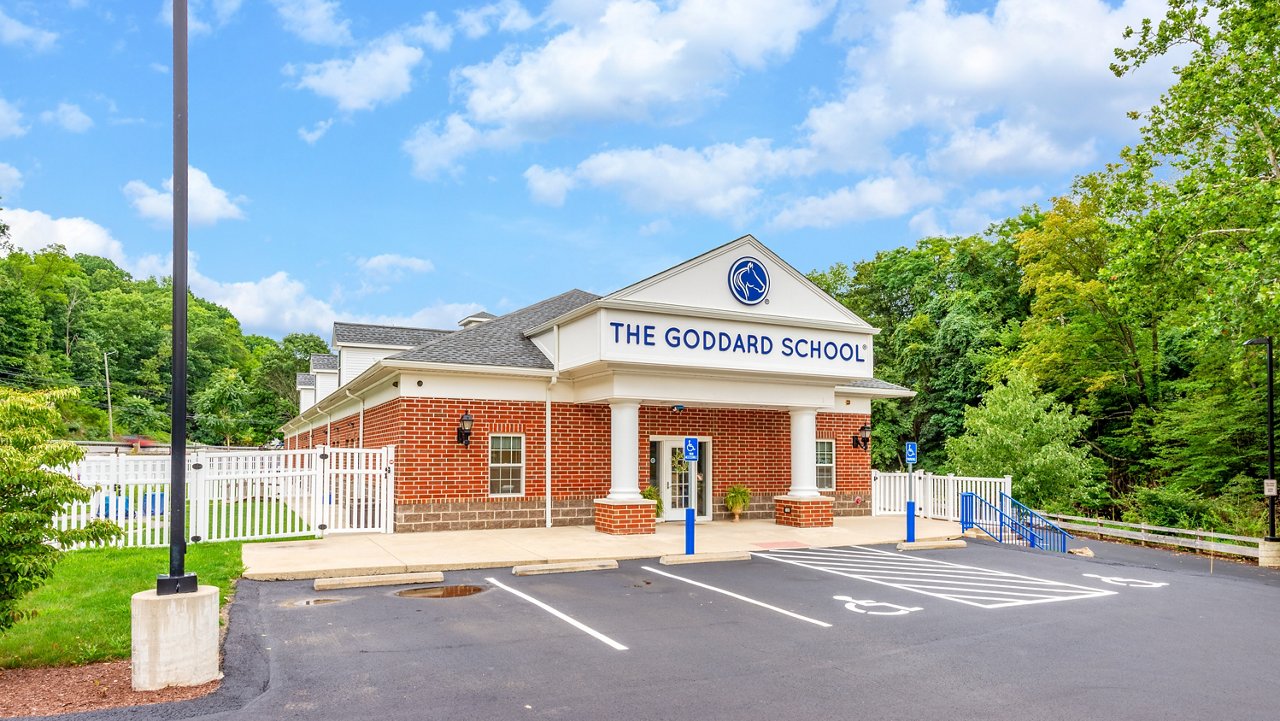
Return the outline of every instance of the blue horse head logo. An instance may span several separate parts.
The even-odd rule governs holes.
[[[746,305],[755,305],[764,300],[769,291],[769,280],[768,273],[763,264],[756,258],[748,256],[739,259],[733,263],[730,269],[728,280],[729,289],[735,298],[740,302]]]

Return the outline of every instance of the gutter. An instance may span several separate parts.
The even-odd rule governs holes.
[[[545,495],[545,527],[552,528],[552,484],[551,477],[552,463],[551,459],[552,447],[552,412],[551,403],[552,387],[558,382],[559,358],[560,351],[559,344],[559,325],[554,325],[553,330],[554,345],[553,360],[553,375],[549,378],[546,392],[545,411],[544,446],[544,457],[545,469],[544,473]]]

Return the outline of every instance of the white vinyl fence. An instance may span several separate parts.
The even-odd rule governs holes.
[[[991,478],[959,476],[953,474],[941,475],[925,472],[914,472],[914,489],[908,479],[909,474],[904,472],[883,472],[872,470],[872,515],[905,515],[907,500],[915,499],[917,514],[924,517],[956,521],[960,520],[960,493],[971,492],[997,505],[1000,493],[1011,494],[1011,475],[1000,478]]]
[[[347,532],[392,532],[394,517],[394,446],[378,449],[327,448],[323,446],[308,450],[198,452],[187,455],[187,528],[189,540],[214,541],[265,539]],[[170,457],[114,455],[87,457],[66,471],[94,493],[87,503],[70,503],[55,521],[61,528],[81,528],[92,519],[107,519],[124,531],[116,546],[163,546],[169,544]]]

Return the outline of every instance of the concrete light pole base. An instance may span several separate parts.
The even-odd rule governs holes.
[[[195,686],[220,678],[218,645],[219,631],[219,588],[201,584],[196,592],[159,596],[154,589],[134,594],[131,601],[132,633],[132,688],[139,691],[157,690],[171,686]]]
[[[1265,568],[1280,568],[1280,541],[1273,541],[1261,540],[1259,543],[1259,566]]]

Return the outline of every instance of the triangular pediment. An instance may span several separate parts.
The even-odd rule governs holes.
[[[751,235],[747,235],[606,296],[602,301],[621,301],[647,305],[716,310],[752,318],[786,319],[854,326],[866,333],[872,327],[818,287]]]

